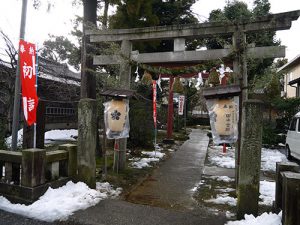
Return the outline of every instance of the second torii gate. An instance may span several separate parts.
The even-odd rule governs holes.
[[[160,74],[161,78],[165,78],[169,79],[169,88],[168,105],[167,124],[167,135],[165,140],[164,138],[164,143],[174,143],[174,141],[172,138],[173,133],[174,117],[174,103],[173,99],[174,95],[173,87],[175,75],[164,74]],[[154,67],[160,68],[158,67],[177,68],[181,68],[187,66],[189,66],[185,63],[180,65],[181,64],[165,64],[161,63],[157,64],[155,63]],[[198,77],[198,72],[193,72],[195,73],[189,73],[177,75],[181,78],[193,78]],[[209,73],[203,73],[202,71],[202,78],[207,80]]]

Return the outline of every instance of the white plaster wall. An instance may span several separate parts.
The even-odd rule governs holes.
[[[295,87],[291,87],[291,86],[287,84],[292,80],[296,79],[300,77],[300,64],[296,66],[292,68],[291,68],[285,76],[285,80],[284,91],[286,92],[286,96],[287,98],[296,97],[296,88],[296,84],[292,85],[295,86]]]

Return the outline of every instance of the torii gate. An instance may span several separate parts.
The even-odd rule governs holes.
[[[94,65],[105,65],[120,64],[120,76],[121,88],[130,89],[130,83],[131,71],[130,64],[123,59],[126,57],[139,63],[151,64],[164,63],[199,63],[208,60],[213,60],[228,57],[234,53],[237,53],[234,59],[233,66],[234,72],[242,75],[243,81],[243,100],[247,98],[247,78],[246,57],[257,58],[276,58],[285,56],[285,47],[281,46],[255,47],[250,47],[246,46],[246,34],[251,32],[266,31],[271,31],[289,29],[292,21],[297,19],[299,15],[299,10],[290,12],[275,14],[260,18],[254,21],[235,24],[228,22],[220,22],[180,25],[127,29],[105,30],[90,30],[85,33],[90,36],[90,42],[116,42],[121,41],[121,55],[102,55],[94,56]],[[233,44],[231,48],[223,49],[217,49],[201,51],[185,51],[185,38],[206,38],[214,36],[232,36]],[[138,41],[166,40],[167,39],[174,39],[174,51],[170,52],[144,53],[139,53],[136,51],[132,51],[132,43]],[[172,116],[168,116],[168,123],[167,138],[171,138],[172,134]]]
[[[92,30],[86,31],[85,35],[90,35],[90,42],[121,42],[121,55],[104,55],[94,56],[94,65],[101,65],[120,64],[120,84],[122,89],[130,89],[131,67],[128,61],[123,58],[125,57],[140,63],[166,63],[193,62],[198,63],[207,60],[211,60],[228,57],[234,54],[233,69],[235,73],[240,75],[242,93],[240,99],[243,103],[247,98],[247,57],[256,58],[273,58],[285,56],[285,47],[281,46],[255,47],[247,47],[246,34],[261,31],[273,31],[290,29],[293,20],[297,20],[300,15],[300,10],[289,12],[274,14],[259,18],[253,21],[243,21],[236,24],[229,22],[220,22],[167,26],[127,29],[105,30]],[[208,38],[213,36],[224,37],[232,37],[232,47],[228,49],[222,49],[199,51],[185,51],[185,38]],[[168,40],[166,39],[174,39],[174,51],[170,52],[145,53],[139,54],[132,52],[132,43],[138,41]],[[120,158],[119,169],[125,169],[126,153],[126,139],[120,140]],[[244,122],[240,122],[239,127],[239,140],[241,140],[241,124]],[[88,149],[77,149],[83,152]],[[241,113],[242,111],[240,107],[240,118],[242,118]]]

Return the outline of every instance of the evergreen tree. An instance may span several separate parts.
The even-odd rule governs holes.
[[[198,21],[194,16],[194,15],[191,10],[192,5],[197,1],[193,0],[181,0],[177,1],[173,0],[166,1],[158,0],[154,0],[153,3],[153,9],[154,13],[158,16],[159,20],[159,25],[168,25],[183,24],[198,23]]]
[[[157,0],[126,0],[119,3],[117,9],[116,14],[111,17],[110,28],[116,29],[125,28],[133,28],[155,26],[172,25],[181,24],[198,23],[191,10],[191,6],[195,3],[195,0],[182,0],[178,1],[172,0],[167,1]],[[173,41],[153,41],[150,43],[137,44],[133,47],[141,52],[155,52],[158,48],[160,52],[161,51],[173,51]],[[191,41],[187,43],[187,49],[195,49],[199,42]]]
[[[159,20],[158,16],[154,14],[152,8],[153,0],[124,0],[126,1],[122,1],[117,5],[117,9],[116,14],[111,17],[110,21],[110,25],[109,27],[114,29],[127,28],[131,28],[144,27],[155,26],[159,24]]]
[[[280,81],[278,76],[275,72],[274,74],[272,74],[271,78],[267,84],[265,88],[265,93],[267,97],[270,102],[275,99],[280,97],[281,91]]]
[[[126,28],[148,27],[151,26],[167,25],[180,24],[195,23],[199,21],[194,17],[190,7],[195,3],[195,0],[182,0],[178,1],[172,0],[168,1],[156,0],[126,0],[118,3],[116,14],[111,17],[110,27],[115,29]]]
[[[233,2],[228,2],[228,3],[224,8],[224,16],[230,21],[234,23],[238,23],[250,21],[252,14],[248,7],[246,3],[239,1],[231,1]]]
[[[231,2],[227,2],[229,3],[225,6],[223,10],[219,9],[213,10],[212,11],[209,16],[208,22],[225,22],[240,23],[244,21],[249,21],[251,17],[251,13],[246,3],[238,1],[235,1]],[[220,49],[224,48],[225,45],[229,45],[232,41],[231,37],[226,38],[222,37],[215,37],[207,40],[207,44],[206,45],[208,49]]]
[[[220,22],[224,21],[229,22],[236,24],[254,20],[262,16],[267,16],[270,12],[270,4],[268,0],[255,0],[253,10],[249,9],[246,3],[237,0],[229,2],[222,11],[221,9],[213,10],[210,14],[208,22]],[[248,80],[251,84],[255,76],[261,76],[265,73],[267,68],[272,65],[273,59],[254,59],[248,58]],[[260,31],[262,32],[256,33],[247,34],[247,43],[255,43],[256,46],[270,46],[279,45],[281,42],[274,40],[275,32],[271,31]],[[225,38],[216,38],[218,37],[209,39],[206,43],[208,49],[219,49],[224,48],[224,45],[230,45],[232,42],[231,37]]]
[[[79,69],[80,61],[80,55],[81,49],[71,42],[68,38],[61,36],[56,36],[50,35],[48,40],[44,41],[43,45],[44,45],[40,53],[42,57],[52,60],[56,62],[66,62],[66,61],[77,69]]]

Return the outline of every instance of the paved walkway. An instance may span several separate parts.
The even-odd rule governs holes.
[[[123,201],[115,200],[104,200],[95,206],[83,211],[76,212],[67,222],[63,223],[63,225],[126,225],[224,225],[225,219],[210,212],[205,209],[202,209],[190,211],[179,211],[148,206],[135,204]]]
[[[193,192],[191,190],[199,183],[204,166],[204,162],[206,156],[209,139],[206,134],[206,133],[198,129],[194,129],[189,136],[189,139],[181,146],[179,150],[172,155],[170,159],[163,163],[160,167],[153,171],[152,175],[147,180],[128,196],[128,200],[134,203],[138,203],[169,208],[182,209],[192,209],[196,206],[192,196]]]
[[[171,158],[162,163],[160,167],[155,170],[152,175],[133,191],[131,195],[128,197],[130,201],[142,204],[136,204],[120,200],[105,200],[93,207],[77,212],[66,221],[58,223],[49,223],[49,224],[75,225],[171,225],[223,225],[226,220],[224,215],[218,213],[197,205],[193,199],[191,189],[201,180],[207,149],[209,139],[204,131],[197,129],[193,129],[190,135],[190,139],[183,144],[180,149],[173,154]],[[24,220],[16,224],[40,224],[30,219],[25,223]],[[9,213],[6,217],[13,219]],[[2,222],[0,216],[0,224],[7,224]]]
[[[108,200],[102,201],[95,206],[83,211],[76,212],[69,220],[70,224],[75,223],[81,224],[98,225],[223,225],[226,220],[224,215],[213,212],[206,208],[197,205],[193,199],[191,189],[201,180],[201,176],[203,169],[209,140],[205,132],[198,129],[194,129],[189,136],[191,138],[183,144],[180,149],[173,154],[170,159],[162,163],[160,167],[155,170],[152,175],[143,182],[140,186],[136,188],[128,198],[129,200],[138,204],[117,200]]]

